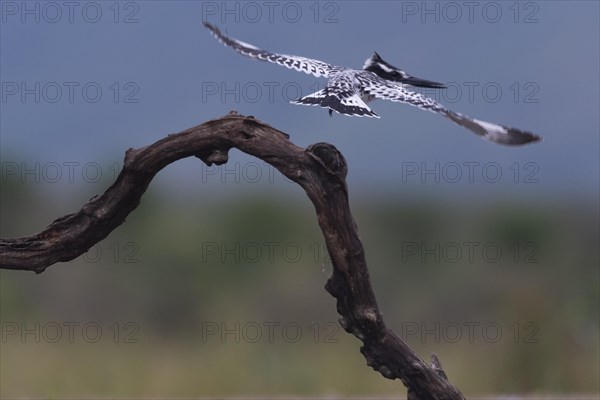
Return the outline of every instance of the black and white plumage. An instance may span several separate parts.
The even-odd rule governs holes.
[[[292,101],[293,104],[312,105],[328,108],[330,115],[333,111],[350,116],[379,117],[366,103],[374,99],[381,99],[404,103],[445,116],[457,124],[492,142],[507,145],[522,145],[527,143],[540,141],[541,137],[529,132],[475,119],[448,109],[436,101],[421,94],[409,90],[407,86],[438,88],[445,88],[443,84],[413,77],[400,69],[386,62],[376,53],[366,60],[362,70],[357,70],[333,65],[317,60],[297,56],[273,53],[227,36],[210,23],[203,23],[219,41],[243,55],[260,60],[270,62],[318,77],[329,78],[324,88],[316,92]]]

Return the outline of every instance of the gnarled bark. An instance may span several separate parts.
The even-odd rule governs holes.
[[[400,378],[408,390],[408,400],[464,400],[460,391],[450,384],[436,356],[432,356],[432,366],[428,365],[393,332],[385,326],[372,289],[364,252],[349,206],[346,182],[347,166],[344,157],[333,145],[318,142],[304,150],[291,142],[288,135],[258,120],[232,112],[226,116],[168,136],[147,147],[127,150],[123,169],[113,185],[102,194],[91,199],[77,212],[59,218],[43,231],[32,236],[13,239],[0,239],[0,268],[41,272],[54,263],[72,260],[85,252],[125,221],[126,216],[139,205],[142,196],[156,173],[171,163],[185,157],[196,156],[209,165],[227,163],[229,149],[236,148],[267,162],[303,188],[314,205],[333,265],[333,273],[326,285],[326,290],[337,299],[337,309],[342,327],[363,342],[362,353],[367,360],[367,364],[389,379]]]

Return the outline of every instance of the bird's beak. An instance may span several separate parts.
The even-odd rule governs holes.
[[[404,84],[408,84],[416,87],[435,88],[446,88],[446,85],[443,84],[438,82],[432,81],[416,78],[411,76],[403,79],[400,81]]]

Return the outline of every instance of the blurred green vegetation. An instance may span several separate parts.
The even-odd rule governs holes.
[[[154,183],[137,210],[103,242],[72,262],[54,265],[41,275],[12,271],[0,271],[2,337],[0,363],[1,397],[117,397],[356,394],[393,395],[405,393],[400,381],[390,382],[368,367],[359,350],[360,342],[339,328],[334,300],[323,288],[331,269],[312,205],[302,192],[240,188],[235,196],[207,200],[203,195],[178,195]],[[409,199],[388,194],[354,193],[350,187],[353,212],[364,244],[374,289],[386,322],[426,360],[433,351],[439,355],[452,382],[467,394],[516,393],[589,393],[598,391],[599,362],[599,316],[598,204],[574,199],[539,202],[502,199],[495,203],[454,202],[429,196]],[[103,190],[110,182],[50,188],[8,180],[1,182],[1,237],[32,235],[63,214],[75,211],[91,196]],[[219,191],[221,187],[206,185],[202,190]],[[502,257],[493,254],[500,247]]]

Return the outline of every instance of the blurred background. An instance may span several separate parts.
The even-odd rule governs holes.
[[[3,239],[29,235],[42,230],[56,218],[79,209],[89,198],[104,191],[119,173],[126,149],[145,146],[167,135],[236,110],[254,116],[287,133],[301,147],[324,140],[333,144],[346,156],[351,206],[365,249],[373,286],[386,322],[426,360],[434,351],[441,359],[450,380],[470,398],[491,394],[565,395],[598,393],[599,357],[599,6],[597,2],[211,2],[207,1],[5,2],[1,3],[0,233]],[[267,164],[234,150],[227,165],[209,168],[197,159],[182,160],[160,172],[137,208],[122,226],[75,261],[53,265],[42,274],[0,270],[0,395],[4,398],[307,396],[404,396],[400,381],[388,381],[368,367],[359,349],[361,343],[338,326],[334,299],[323,290],[332,269],[312,205],[302,190]],[[444,91],[422,91],[459,112],[544,135],[544,142],[516,149],[493,145],[438,116],[396,103],[376,102],[370,104],[382,119],[349,118],[320,109],[290,105],[287,101],[321,89],[326,81],[240,56],[211,37],[201,23],[205,19],[238,39],[273,51],[304,56],[358,69],[373,51],[418,77],[447,83]]]

